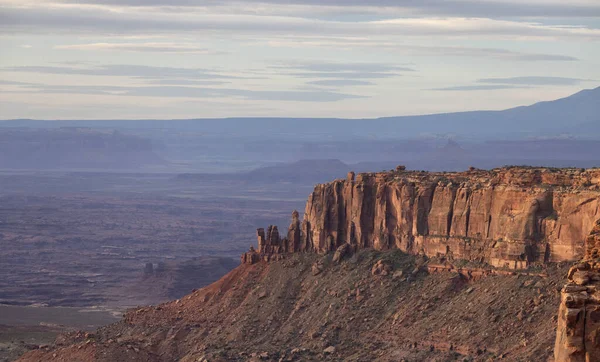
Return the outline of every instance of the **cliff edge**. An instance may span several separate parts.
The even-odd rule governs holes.
[[[379,250],[398,249],[408,253],[484,262],[497,267],[523,269],[537,263],[573,261],[583,257],[586,238],[600,216],[600,169],[564,169],[517,167],[507,167],[488,171],[472,169],[466,172],[452,173],[435,173],[407,171],[400,165],[395,171],[359,174],[349,173],[346,179],[318,185],[308,199],[303,221],[295,211],[286,237],[281,238],[276,226],[270,226],[266,234],[261,228],[258,232],[258,251],[244,256],[243,261],[250,262],[262,259],[272,259],[283,253],[309,251],[324,253],[336,250],[345,245],[352,251],[367,248]]]

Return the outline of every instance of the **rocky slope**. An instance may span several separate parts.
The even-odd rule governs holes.
[[[131,310],[121,322],[101,329],[93,334],[73,334],[58,340],[58,345],[33,351],[22,357],[21,361],[321,361],[486,361],[500,359],[512,361],[546,361],[552,354],[560,287],[569,266],[554,266],[538,276],[511,272],[480,278],[468,278],[469,270],[427,273],[426,258],[407,255],[397,250],[383,252],[364,250],[335,263],[331,254],[297,253],[278,261],[242,265],[214,284],[173,302]]]

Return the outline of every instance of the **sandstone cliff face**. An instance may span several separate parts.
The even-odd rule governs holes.
[[[568,274],[568,281],[561,293],[561,303],[559,308],[557,334],[555,345],[555,360],[570,362],[595,362],[600,361],[600,219],[586,241],[586,253],[583,261],[572,267]]]
[[[344,243],[350,244],[354,249],[373,248],[380,250],[396,248],[412,254],[422,252],[430,256],[441,255],[463,259],[483,261],[498,267],[523,268],[535,262],[577,260],[583,256],[585,239],[600,216],[600,170],[521,168],[514,167],[484,171],[474,170],[462,173],[434,173],[397,171],[384,173],[349,175],[347,179],[316,186],[308,200],[299,237],[297,233],[298,224],[294,224],[294,242],[289,245],[289,251],[307,251],[326,252],[335,250]]]

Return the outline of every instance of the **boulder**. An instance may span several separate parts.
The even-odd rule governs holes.
[[[392,271],[393,270],[392,266],[382,260],[378,260],[373,266],[371,270],[372,275],[376,275],[385,276],[389,275]]]
[[[316,276],[316,275],[320,274],[323,270],[323,265],[318,263],[314,263],[311,268],[312,275]]]
[[[325,348],[323,352],[326,354],[334,354],[336,352],[336,348],[333,346],[329,346]]]
[[[351,251],[351,247],[348,243],[344,243],[336,249],[336,250],[333,257],[333,262],[336,263],[340,263],[343,258]]]

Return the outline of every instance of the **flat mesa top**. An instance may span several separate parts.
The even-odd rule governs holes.
[[[487,186],[496,186],[507,185],[527,187],[538,186],[551,186],[569,188],[579,188],[600,191],[600,168],[585,169],[581,168],[562,168],[540,167],[510,166],[488,170],[472,168],[466,171],[458,172],[444,172],[406,171],[403,166],[398,166],[396,170],[372,173],[361,173],[357,175],[350,171],[345,181],[362,183],[377,182],[430,184],[467,184]]]

